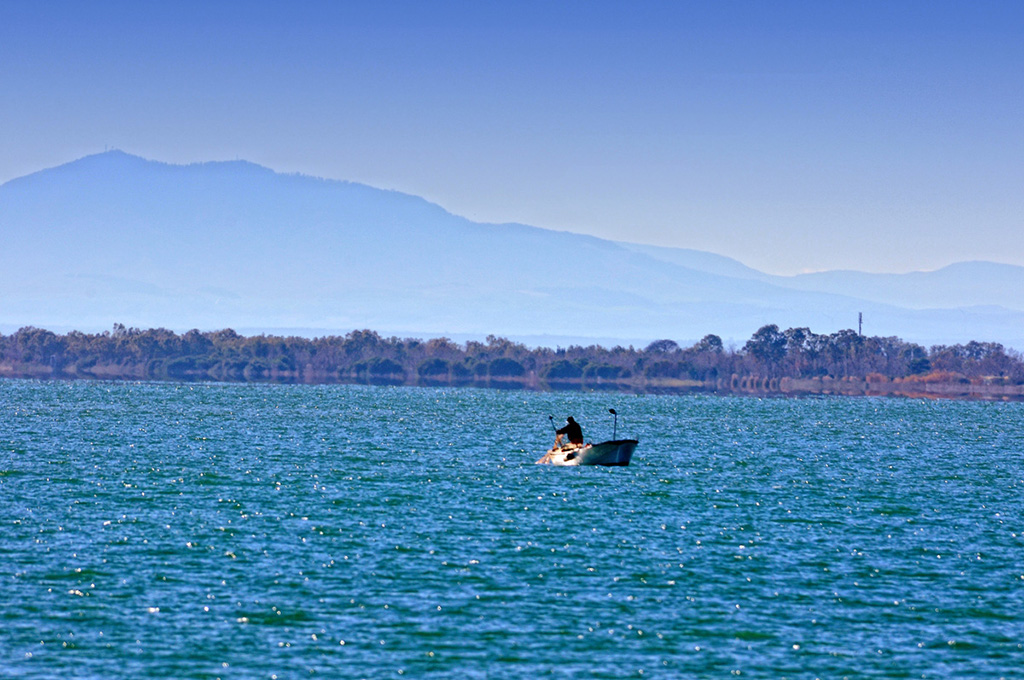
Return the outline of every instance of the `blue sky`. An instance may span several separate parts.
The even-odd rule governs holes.
[[[774,274],[842,268],[893,272],[932,269],[960,260],[979,259],[1024,264],[1024,2],[464,2],[60,2],[0,0],[0,182],[111,147],[170,163],[242,158],[282,171],[357,181],[424,196],[452,211],[483,222],[514,221],[617,239],[718,252]]]

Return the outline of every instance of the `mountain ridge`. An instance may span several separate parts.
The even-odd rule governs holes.
[[[957,263],[923,276],[844,273],[782,277],[759,272],[728,257],[700,251],[631,244],[522,224],[473,222],[419,196],[347,181],[280,173],[247,161],[212,161],[176,166],[117,151],[92,155],[0,184],[0,231],[8,245],[0,255],[0,324],[108,327],[116,321],[136,326],[278,328],[413,328],[424,334],[495,334],[508,336],[694,340],[711,333],[741,341],[766,322],[830,332],[855,325],[858,311],[869,321],[866,332],[933,344],[980,339],[1024,347],[1024,310],[1016,307],[1015,285],[1024,289],[1024,268],[993,263]],[[957,301],[956,307],[928,306],[942,297]]]

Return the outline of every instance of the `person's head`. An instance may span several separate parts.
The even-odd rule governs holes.
[[[567,422],[570,423],[575,423],[574,417],[570,416],[567,418]]]

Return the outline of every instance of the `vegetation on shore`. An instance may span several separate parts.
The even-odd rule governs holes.
[[[865,337],[849,329],[825,335],[802,328],[761,327],[741,348],[726,348],[719,336],[709,335],[689,348],[670,340],[658,340],[644,348],[600,347],[534,348],[490,335],[485,342],[455,343],[448,339],[385,338],[370,330],[316,338],[240,335],[229,329],[206,333],[195,330],[180,334],[164,329],[141,330],[117,324],[112,331],[96,334],[73,332],[63,335],[28,326],[11,335],[0,335],[0,377],[242,381],[472,386],[505,388],[621,390],[639,392],[675,392],[698,391],[800,394],[805,393],[889,394],[990,398],[1024,398],[1024,356],[997,343],[970,342],[962,345],[924,347],[892,337]]]

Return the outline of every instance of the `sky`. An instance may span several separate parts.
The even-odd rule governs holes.
[[[776,275],[842,268],[884,273],[929,270],[967,259],[1024,265],[1024,2],[863,1],[683,2],[259,2],[0,0],[0,182],[112,148],[171,163],[244,159],[278,170],[359,182],[422,196],[454,213],[482,222],[517,222],[611,239],[715,252]]]

